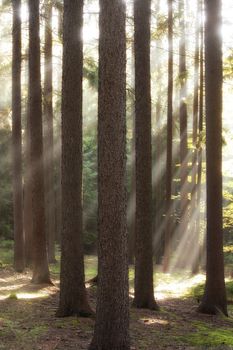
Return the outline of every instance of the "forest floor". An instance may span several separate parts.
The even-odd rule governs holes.
[[[30,283],[31,274],[29,270],[21,274],[15,273],[11,266],[2,264],[0,268],[0,350],[52,350],[87,349],[93,335],[94,319],[89,319],[73,317],[63,318],[56,318],[55,314],[58,303],[59,277],[58,264],[51,265],[52,277],[54,286],[35,286]],[[160,306],[160,312],[131,309],[130,313],[131,317],[130,327],[131,335],[131,349],[137,350],[170,349],[233,349],[233,309],[229,305],[229,317],[200,315],[195,311],[199,303],[193,293],[195,287],[204,281],[204,275],[191,277],[187,274],[176,273],[173,275],[158,273],[156,275],[156,297]],[[85,258],[86,274],[88,280],[96,274],[96,258],[90,256]],[[94,309],[96,300],[96,286],[87,285],[90,302]],[[130,269],[130,283],[132,287],[133,273]]]

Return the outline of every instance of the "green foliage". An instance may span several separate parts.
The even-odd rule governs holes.
[[[98,67],[94,59],[90,57],[86,57],[84,61],[83,74],[84,76],[88,81],[91,87],[97,89],[98,85]]]
[[[84,156],[83,179],[83,198],[84,220],[84,247],[86,252],[91,252],[95,248],[95,244],[97,237],[97,147],[96,143],[97,143],[95,134],[91,133],[84,138],[83,147]]]
[[[224,64],[224,78],[227,79],[232,79],[233,77],[233,49],[232,49],[228,57],[225,59]]]
[[[11,137],[11,132],[9,126],[3,125],[0,129],[0,177],[1,181],[0,182],[0,196],[1,200],[0,211],[0,238],[7,238],[12,237],[12,232],[13,222],[12,215],[13,217],[12,196],[11,171],[10,157]]]
[[[11,240],[1,240],[0,238],[0,268],[3,267],[4,267],[13,263],[13,241]]]

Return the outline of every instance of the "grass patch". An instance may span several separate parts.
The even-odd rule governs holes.
[[[232,346],[233,344],[233,333],[231,329],[223,329],[217,328],[213,326],[208,325],[201,322],[195,322],[193,323],[194,329],[194,331],[189,333],[185,336],[181,336],[180,339],[181,340],[187,344],[200,347],[201,346],[205,347],[222,346]]]
[[[204,293],[204,287],[205,287],[204,283],[201,283],[194,287],[190,290],[190,296],[193,296],[195,299],[200,300],[202,297]],[[228,303],[233,303],[233,282],[232,280],[230,281],[226,281],[226,290]]]
[[[4,268],[5,267],[13,264],[13,241],[9,240],[0,240],[0,268]]]

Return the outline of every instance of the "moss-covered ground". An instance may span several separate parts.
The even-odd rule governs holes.
[[[21,274],[15,273],[12,267],[12,251],[11,243],[5,241],[0,247],[0,349],[9,350],[52,350],[87,349],[93,333],[94,319],[82,319],[71,317],[63,319],[55,317],[59,294],[59,262],[50,266],[54,286],[34,286],[30,284],[31,272],[27,270]],[[203,289],[204,276],[200,275],[192,277],[187,273],[176,272],[171,275],[161,273],[158,266],[155,276],[155,285],[156,295],[160,308],[159,312],[131,309],[131,321],[130,326],[132,350],[181,349],[233,349],[233,308],[232,304],[233,296],[233,281],[227,281],[227,286],[229,305],[229,317],[200,315],[196,311]],[[96,275],[97,267],[97,259],[93,256],[85,256],[86,281],[90,279]],[[89,298],[93,308],[95,308],[96,294],[96,287],[87,283]],[[130,297],[133,293],[133,270],[130,268]],[[59,261],[59,253],[56,260]]]

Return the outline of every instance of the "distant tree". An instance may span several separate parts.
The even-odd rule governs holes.
[[[21,272],[24,270],[25,264],[24,243],[23,220],[23,199],[22,176],[22,146],[21,123],[21,18],[20,14],[21,6],[21,0],[12,0],[13,10],[13,42],[12,65],[12,136],[13,176],[13,196],[14,218],[14,267],[16,271]]]
[[[192,256],[192,273],[194,274],[198,273],[200,260],[200,210],[201,188],[202,164],[202,144],[203,118],[203,68],[203,17],[202,0],[199,0],[197,7],[196,29],[194,67],[194,88],[193,111],[193,131],[192,140],[193,146],[192,169],[192,183],[191,202],[192,228],[192,238],[191,250],[193,250],[194,256]]]
[[[180,29],[181,33],[179,41],[179,71],[180,93],[179,117],[180,121],[180,228],[179,237],[182,241],[182,236],[185,235],[187,236],[188,222],[188,161],[188,143],[187,122],[188,118],[187,105],[187,78],[186,55],[186,37],[185,14],[185,5],[184,0],[180,0],[178,4],[179,12],[179,21]],[[186,258],[184,253],[180,260],[181,267],[183,267],[186,262],[185,260]]]
[[[150,34],[151,0],[134,0],[134,19],[135,65],[135,124],[136,146],[136,211],[135,244],[135,287],[134,306],[140,308],[158,309],[154,298],[153,275],[152,238],[152,168],[151,135],[151,111],[150,56]]]
[[[25,134],[25,138],[24,161],[25,166],[24,177],[24,222],[25,244],[25,256],[26,266],[32,266],[32,197],[31,180],[32,182],[31,173],[30,150],[30,139],[29,120],[28,105],[27,107],[26,118]]]
[[[204,21],[203,6],[203,2],[204,1],[200,0],[201,6],[201,20],[200,35],[201,33],[200,40],[200,64],[199,91],[200,89],[199,96],[199,108],[198,131],[198,154],[197,159],[198,157],[197,174],[197,196],[196,198],[198,211],[197,214],[197,220],[196,227],[197,237],[200,233],[201,223],[201,205],[202,185],[201,187],[202,181],[202,170],[203,148],[203,135],[204,113]],[[193,263],[192,270],[193,273],[197,273],[200,265],[202,255],[200,242],[199,241],[198,252],[196,258]],[[205,243],[204,241],[203,248],[204,248]]]
[[[45,195],[46,217],[46,226],[48,246],[48,258],[50,263],[55,262],[55,208],[54,185],[54,155],[53,132],[53,86],[52,79],[53,75],[52,66],[52,0],[46,0],[45,5],[45,38],[44,53],[45,57],[44,80],[44,149],[45,171]]]
[[[42,103],[41,84],[40,61],[40,38],[39,29],[40,25],[39,10],[39,0],[29,0],[29,121],[30,143],[30,159],[31,181],[32,209],[32,247],[33,271],[32,282],[37,284],[42,283],[50,283],[46,246],[45,221],[44,179],[43,154],[42,125]]]
[[[168,57],[168,97],[167,120],[167,149],[166,172],[166,201],[165,236],[165,247],[164,254],[163,271],[166,272],[168,271],[170,259],[171,249],[171,240],[172,228],[171,215],[172,197],[171,199],[172,191],[172,148],[173,126],[173,0],[168,0],[168,46],[169,50]]]
[[[222,220],[222,73],[222,44],[220,31],[221,21],[221,0],[205,0],[206,15],[205,30],[205,63],[206,123],[206,155],[207,177],[207,251],[206,282],[204,295],[198,310],[203,313],[215,314],[220,311],[227,315],[227,306],[224,276],[223,243]]]
[[[125,3],[121,0],[100,0],[100,14],[99,25],[100,29],[99,50],[99,100],[98,123],[98,242],[98,256],[99,260],[98,273],[98,284],[96,322],[94,336],[89,349],[94,350],[102,350],[106,349],[117,350],[130,350],[129,326],[128,266],[127,247],[126,191],[125,186],[126,160],[126,44],[125,21]]]
[[[83,228],[82,195],[82,85],[83,55],[82,31],[83,23],[83,0],[64,0],[64,6],[63,29],[63,64],[62,87],[62,196],[62,221],[61,244],[61,263],[60,286],[60,295],[59,308],[57,312],[57,316],[64,317],[73,315],[86,316],[90,316],[92,312],[88,303],[85,286],[84,267],[84,261],[82,240]]]

